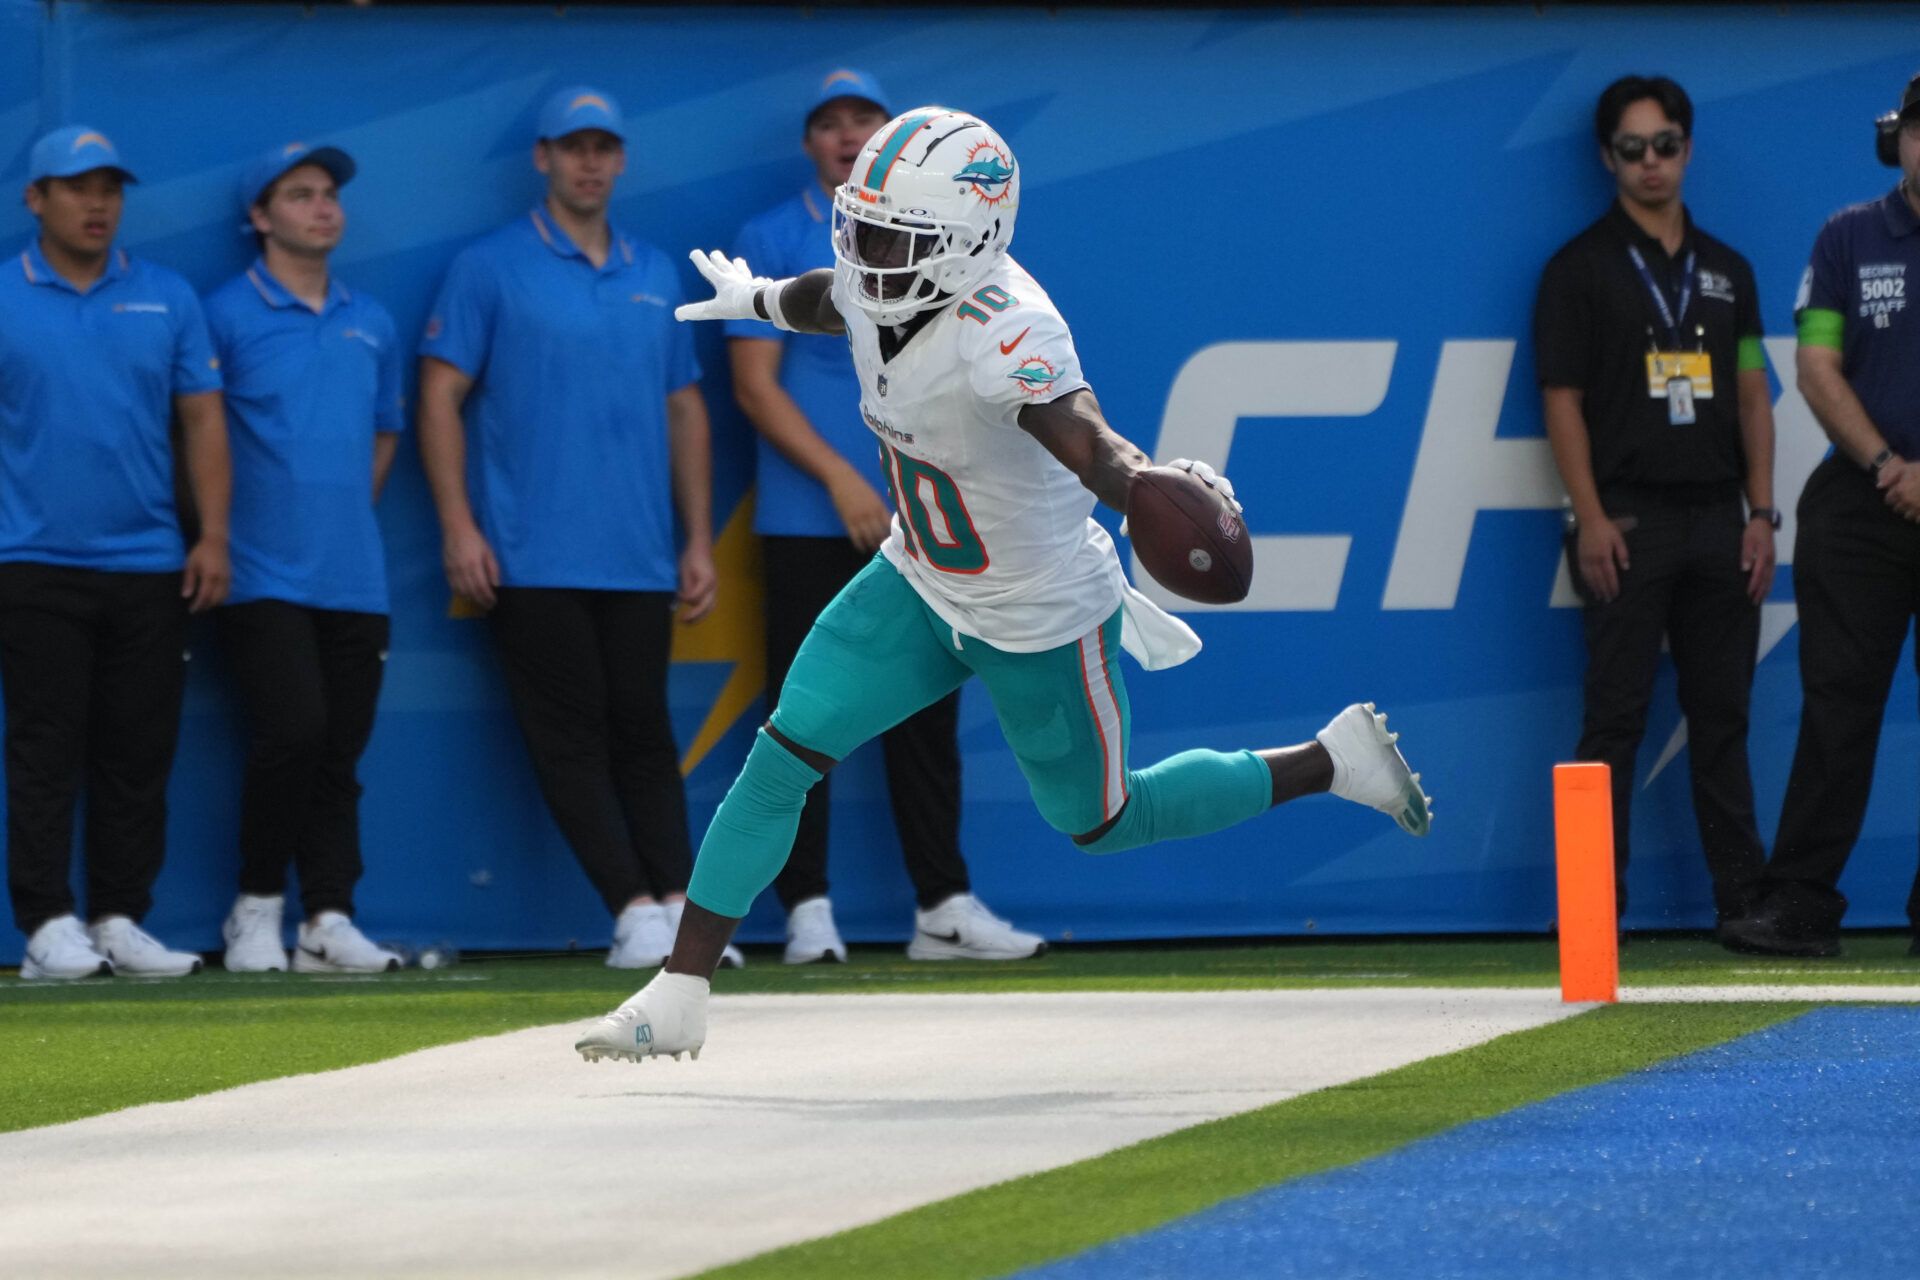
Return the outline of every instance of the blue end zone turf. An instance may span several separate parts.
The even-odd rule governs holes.
[[[1690,1277],[1818,1276],[1909,1280],[1920,1273],[1920,1009],[1831,1009],[1638,1073],[1455,1130],[1358,1165],[1277,1186],[1023,1275],[1051,1280],[1106,1280],[1114,1276],[1227,1278],[1342,1277]]]

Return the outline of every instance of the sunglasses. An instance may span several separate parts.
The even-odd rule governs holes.
[[[1612,139],[1610,146],[1614,154],[1621,162],[1630,164],[1641,161],[1650,147],[1658,158],[1670,159],[1678,155],[1686,140],[1685,135],[1677,130],[1664,130],[1654,135],[1651,139],[1631,134],[1623,134]]]

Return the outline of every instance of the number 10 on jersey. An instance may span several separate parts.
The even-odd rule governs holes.
[[[904,541],[909,554],[920,557],[944,573],[977,574],[989,567],[989,555],[977,532],[958,487],[946,472],[883,443],[889,484],[901,516]]]

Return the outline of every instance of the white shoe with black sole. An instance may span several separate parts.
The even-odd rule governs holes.
[[[75,916],[69,914],[46,921],[30,936],[20,970],[21,979],[66,981],[113,975],[112,965],[94,946],[86,929]]]
[[[339,912],[320,912],[312,923],[299,926],[292,967],[295,973],[322,974],[371,974],[399,970],[403,962],[399,954],[381,947],[365,937],[347,916]]]
[[[228,972],[255,972],[286,971],[289,964],[283,936],[283,898],[279,896],[259,896],[242,894],[238,896],[222,930],[226,947],[223,965]]]
[[[106,958],[118,977],[178,977],[197,973],[203,966],[203,960],[198,954],[170,949],[124,915],[107,916],[89,928],[94,950]]]
[[[920,961],[957,960],[1016,960],[1036,957],[1044,953],[1048,945],[1040,935],[1015,929],[1010,923],[995,916],[971,893],[954,895],[928,911],[915,910],[915,933],[907,948],[908,959]]]
[[[615,920],[613,942],[605,962],[608,967],[623,969],[645,969],[661,966],[671,952],[675,931],[664,906],[656,901],[642,904],[629,904]]]
[[[834,921],[830,900],[823,895],[798,902],[789,913],[786,928],[787,937],[782,963],[793,965],[823,962],[846,963],[847,950]]]

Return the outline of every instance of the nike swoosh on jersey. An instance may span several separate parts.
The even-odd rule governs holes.
[[[1030,330],[1030,325],[1010,342],[1003,342],[999,344],[1001,353],[1009,356],[1019,345]]]

